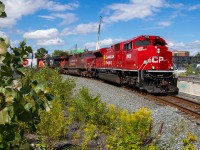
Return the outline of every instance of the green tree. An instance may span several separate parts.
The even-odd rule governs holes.
[[[67,51],[59,50],[54,50],[54,53],[53,51],[52,56],[67,56],[68,54],[68,52]]]
[[[200,60],[200,53],[199,51],[196,55],[196,56],[198,59],[199,62]]]
[[[200,52],[199,52],[195,55],[198,57],[200,57]]]
[[[43,58],[45,55],[46,54],[49,52],[44,48],[40,48],[36,50],[38,51],[35,53],[35,57],[38,58]]]

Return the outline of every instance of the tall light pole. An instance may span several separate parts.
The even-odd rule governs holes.
[[[100,31],[102,19],[102,16],[100,16],[100,21],[98,31],[98,35],[96,47],[96,50],[100,49]]]

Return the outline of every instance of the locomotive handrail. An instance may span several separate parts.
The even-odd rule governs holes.
[[[145,64],[143,63],[138,70],[143,70],[144,68],[144,66],[145,68],[148,63],[147,61],[147,64]],[[141,69],[143,65],[144,65],[143,69]]]

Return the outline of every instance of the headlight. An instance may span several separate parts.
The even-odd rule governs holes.
[[[160,48],[157,48],[157,54],[161,53],[160,52]]]
[[[153,65],[152,67],[153,71],[155,68]]]
[[[143,60],[145,61],[142,63],[147,64],[148,63],[147,60]]]

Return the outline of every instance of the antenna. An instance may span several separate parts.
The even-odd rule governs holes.
[[[100,31],[102,19],[102,16],[100,16],[100,21],[98,31],[98,35],[96,47],[96,50],[100,49]]]

